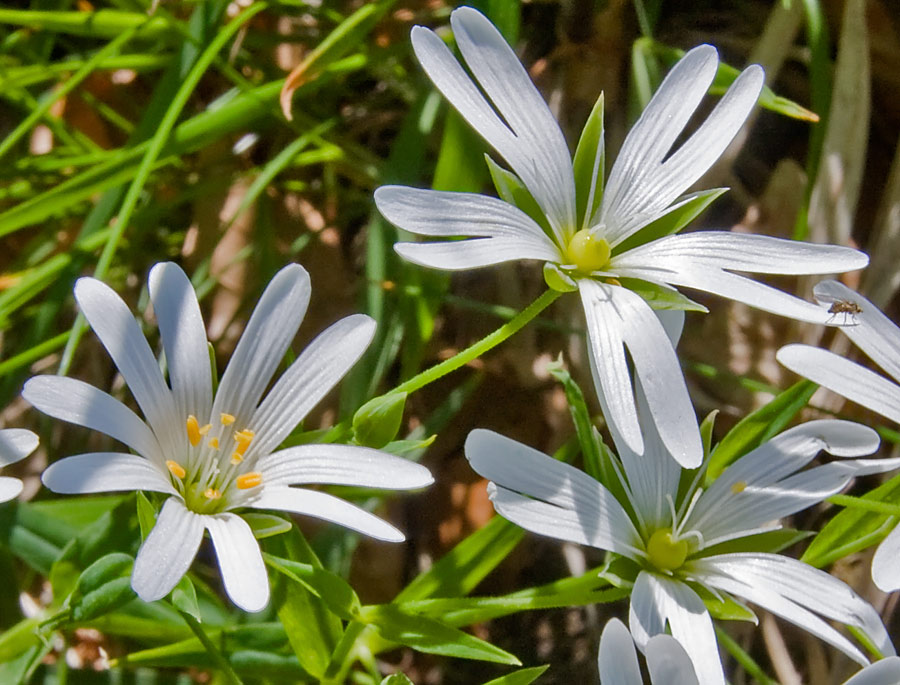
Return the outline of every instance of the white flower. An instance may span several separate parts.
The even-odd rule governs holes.
[[[38,436],[29,430],[12,428],[0,430],[0,468],[17,462],[25,458],[35,450],[39,442]],[[16,497],[22,490],[23,484],[20,479],[12,477],[0,477],[0,503],[6,502]]]
[[[781,348],[776,355],[779,362],[793,371],[900,424],[900,385],[858,364],[827,350],[800,344],[791,344]],[[823,281],[816,285],[814,292],[817,299],[839,323],[846,323],[840,329],[864,352],[896,381],[900,381],[900,329],[869,300],[836,281]],[[877,586],[886,592],[900,590],[900,528],[895,528],[879,546],[872,563],[872,577]]]
[[[375,201],[383,216],[404,230],[439,240],[425,243],[399,243],[394,247],[401,256],[423,266],[452,270],[479,267],[517,259],[538,259],[552,266],[579,290],[586,315],[591,363],[604,414],[638,453],[642,447],[625,347],[632,359],[663,441],[683,466],[696,467],[702,459],[701,441],[686,387],[675,353],[648,302],[632,289],[654,292],[664,298],[677,298],[676,285],[706,291],[800,320],[823,322],[827,317],[814,305],[735,273],[788,274],[834,273],[865,267],[868,257],[853,249],[724,232],[658,236],[652,223],[674,212],[683,212],[679,228],[722,191],[683,194],[719,157],[753,108],[763,84],[763,70],[754,64],[742,73],[700,127],[670,155],[671,150],[712,83],[719,62],[715,48],[705,44],[690,51],[672,69],[623,144],[604,189],[602,136],[578,159],[588,160],[576,179],[564,136],[518,59],[493,25],[478,11],[463,6],[450,15],[456,42],[481,91],[438,36],[423,27],[414,27],[411,38],[417,58],[432,81],[458,111],[508,163],[514,173],[499,171],[518,206],[483,195],[386,186],[376,190]]]
[[[643,685],[632,637],[622,622],[614,618],[607,622],[602,633],[598,655],[598,662],[601,685]],[[655,685],[698,685],[698,681],[689,657],[679,643],[667,634],[660,634],[650,639],[645,650],[646,659],[651,683]],[[866,667],[846,681],[843,685],[897,685],[900,681],[900,657],[892,656],[878,661]]]
[[[642,679],[633,640],[628,630],[620,620],[614,618],[608,621],[602,633],[598,653],[598,665],[601,685],[642,685]],[[650,680],[653,685],[699,685],[691,662],[685,651],[675,639],[665,633],[650,638],[645,651]]]
[[[258,612],[268,604],[269,585],[260,550],[249,525],[234,509],[278,509],[326,519],[382,540],[403,541],[403,533],[368,512],[324,492],[288,486],[317,483],[404,489],[424,487],[433,481],[425,467],[372,449],[341,445],[304,445],[276,451],[280,443],[360,357],[374,335],[375,321],[364,315],[347,316],[316,337],[263,397],[303,318],[310,298],[309,274],[297,264],[283,268],[269,283],[249,320],[214,396],[207,340],[196,295],[183,271],[171,262],[156,265],[149,274],[149,290],[162,339],[171,387],[167,385],[154,354],[124,302],[108,287],[96,279],[82,278],[75,285],[75,296],[84,315],[118,367],[147,422],[102,390],[69,377],[41,376],[29,380],[22,395],[37,408],[54,417],[97,430],[119,440],[137,453],[112,452],[81,454],[53,463],[43,474],[43,483],[54,492],[78,494],[145,489],[169,495],[135,562],[131,586],[145,602],[165,597],[189,568],[206,529],[214,545],[226,591],[237,607]]]
[[[801,562],[780,555],[753,551],[752,535],[779,528],[778,520],[808,507],[841,490],[854,476],[885,471],[900,466],[900,459],[843,459],[801,471],[822,449],[837,457],[854,457],[875,452],[880,440],[872,429],[852,422],[831,420],[809,422],[786,431],[734,462],[705,490],[700,487],[704,470],[685,474],[664,447],[652,423],[644,420],[647,407],[639,390],[638,408],[645,434],[645,453],[639,457],[618,439],[617,481],[612,491],[582,471],[489,430],[474,430],[466,441],[466,455],[475,471],[490,480],[489,493],[498,514],[533,532],[614,552],[634,563],[629,622],[634,640],[643,651],[653,636],[669,631],[689,655],[702,684],[724,683],[712,621],[702,597],[738,596],[806,629],[861,663],[869,663],[860,651],[821,617],[838,621],[864,630],[883,653],[895,653],[877,611],[844,583]]]

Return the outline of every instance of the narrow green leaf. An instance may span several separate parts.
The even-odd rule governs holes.
[[[486,682],[484,685],[529,685],[549,669],[549,665],[520,669],[514,672]]]
[[[819,569],[849,555],[860,551],[878,543],[895,527],[899,517],[866,511],[858,508],[846,508],[833,517],[818,533],[800,559]],[[861,497],[864,500],[900,504],[900,474]]]
[[[524,535],[524,531],[501,517],[495,516],[483,527],[470,535],[458,544],[427,571],[414,578],[395,598],[395,603],[437,596],[450,597],[466,595],[515,548]]]
[[[264,559],[268,565],[292,580],[301,584],[304,588],[324,601],[328,607],[336,614],[347,620],[352,620],[358,617],[361,606],[360,601],[352,587],[341,577],[325,569],[316,567],[312,565],[281,558],[268,554],[264,554]]]
[[[521,665],[520,661],[513,655],[489,643],[434,619],[406,613],[394,604],[363,607],[362,619],[375,626],[382,637],[392,642],[403,644],[421,652],[504,664]]]
[[[0,633],[0,664],[13,660],[26,651],[39,644],[38,628],[40,621],[36,618],[26,618]]]
[[[172,604],[176,609],[189,615],[199,622],[202,622],[202,619],[198,602],[196,590],[193,583],[186,573],[179,581],[172,591],[170,596]]]
[[[150,39],[164,39],[173,32],[168,21],[159,15],[149,16],[145,13],[103,9],[94,12],[74,11],[40,11],[1,9],[0,14],[0,24],[16,25],[35,30],[43,30],[98,39],[102,38],[113,39],[125,31],[136,30],[141,38]]]
[[[604,97],[601,92],[590,114],[580,137],[574,157],[573,168],[576,189],[577,225],[585,227],[601,204],[602,199],[605,174],[604,111]]]
[[[615,476],[611,473],[604,473],[604,466],[593,423],[582,392],[564,365],[561,358],[548,365],[547,370],[563,387],[566,398],[576,431],[577,438],[583,454],[585,471],[594,478],[602,481],[604,477]]]
[[[705,479],[707,485],[713,482],[727,466],[740,457],[759,446],[780,432],[806,404],[818,386],[812,382],[804,380],[797,383],[778,395],[769,403],[744,418],[718,443],[711,456]]]

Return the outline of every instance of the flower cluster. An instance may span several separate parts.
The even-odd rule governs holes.
[[[520,260],[540,260],[550,296],[577,291],[584,312],[589,363],[598,401],[616,450],[607,450],[596,433],[578,430],[603,462],[590,473],[492,431],[472,429],[463,448],[472,470],[484,477],[495,512],[528,531],[609,552],[599,578],[629,594],[628,627],[612,618],[603,631],[597,660],[602,684],[633,685],[642,682],[635,645],[644,653],[652,682],[721,685],[726,682],[713,621],[720,616],[757,622],[752,605],[801,627],[865,667],[845,685],[900,682],[900,661],[878,611],[839,578],[780,553],[782,520],[838,494],[856,477],[900,469],[900,458],[869,458],[881,445],[874,429],[842,419],[814,420],[746,442],[744,454],[719,464],[703,440],[675,349],[688,310],[705,310],[678,289],[701,290],[800,321],[837,326],[895,381],[823,349],[789,344],[777,353],[783,365],[900,424],[900,330],[874,304],[834,280],[815,287],[816,303],[804,301],[745,275],[832,274],[866,267],[868,257],[855,249],[720,231],[680,232],[726,189],[689,192],[730,144],[755,106],[763,86],[763,71],[755,64],[738,73],[709,115],[687,136],[688,127],[720,70],[717,50],[705,44],[688,51],[672,68],[625,139],[607,178],[601,96],[572,155],[555,119],[509,45],[484,14],[464,6],[449,17],[462,63],[437,33],[419,26],[411,33],[415,55],[438,90],[508,166],[486,159],[499,197],[389,185],[377,189],[373,200],[387,221],[427,241],[402,240],[393,247],[404,260],[432,269],[461,270]],[[404,533],[363,507],[311,486],[326,485],[414,491],[434,482],[427,468],[355,437],[355,444],[313,444],[296,429],[368,349],[377,323],[363,314],[347,316],[323,331],[277,376],[312,297],[309,274],[297,263],[278,270],[259,298],[220,380],[217,376],[197,295],[182,268],[164,261],[149,271],[148,291],[162,349],[155,351],[125,301],[100,279],[81,277],[73,287],[78,307],[120,373],[137,410],[98,387],[63,375],[39,375],[26,382],[22,397],[46,415],[105,434],[121,446],[52,460],[41,481],[56,494],[147,491],[158,513],[135,558],[129,584],[145,603],[166,598],[187,573],[208,534],[229,600],[247,612],[261,612],[270,602],[269,578],[254,526],[261,509],[316,517],[383,541],[403,542]],[[885,538],[874,557],[872,577],[883,591],[900,591],[900,527]],[[339,617],[356,621],[325,653],[371,652],[352,644],[380,614],[352,598]],[[417,632],[455,637],[455,629],[391,606],[406,623],[377,637],[386,645]],[[25,429],[0,430],[0,467],[17,462],[36,450],[38,437]],[[406,385],[382,397],[396,434],[403,408]],[[0,477],[0,503],[16,498],[24,486],[17,478]],[[873,654],[867,655],[832,623],[850,627]],[[336,683],[340,669],[326,662],[323,671]],[[812,464],[823,451],[831,458]]]

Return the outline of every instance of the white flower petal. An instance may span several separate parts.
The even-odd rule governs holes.
[[[637,247],[613,258],[609,267],[619,274],[675,286],[683,286],[713,293],[776,314],[814,323],[826,323],[831,316],[823,308],[751,279],[730,272],[737,271],[766,274],[802,274],[835,273],[862,268],[869,262],[865,254],[851,248],[807,243],[764,236],[713,231],[704,231],[664,237]]]
[[[686,468],[695,468],[701,463],[703,451],[698,425],[677,357],[664,328],[647,303],[636,294],[624,288],[583,278],[578,282],[586,317],[589,340],[589,355],[596,388],[607,420],[613,423],[632,451],[643,453],[643,440],[638,423],[632,384],[624,353],[624,346],[628,349],[647,399],[649,409],[663,443],[675,459]]]
[[[614,238],[620,233],[614,219],[624,219],[632,214],[640,212],[642,205],[653,202],[653,198],[643,192],[642,181],[658,167],[704,97],[716,73],[718,58],[715,48],[708,45],[700,45],[688,52],[670,71],[626,137],[609,176],[598,218],[589,223],[605,223],[614,244],[620,241]]]
[[[900,424],[900,386],[870,370],[830,351],[806,345],[790,344],[779,349],[776,355],[778,361],[792,371]]]
[[[175,490],[170,483],[150,461],[142,457],[123,453],[101,452],[83,454],[65,458],[50,465],[42,474],[42,482],[46,487],[55,492],[65,494],[87,494],[105,492],[141,490],[175,494]]]
[[[23,488],[23,484],[20,479],[11,477],[0,477],[0,503],[3,503],[13,499],[19,495]]]
[[[123,443],[145,457],[162,466],[165,461],[162,450],[153,432],[133,411],[111,396],[95,387],[77,379],[59,376],[46,375],[35,377],[26,382],[22,394],[24,398],[36,408],[52,417],[101,432]]]
[[[278,446],[316,404],[327,394],[360,358],[372,340],[376,325],[374,320],[365,315],[357,314],[342,319],[317,336],[305,349],[275,384],[257,409],[250,423],[257,435],[245,456],[248,461],[258,455],[266,455]]]
[[[237,514],[223,513],[218,515],[202,517],[203,522],[210,535],[215,550],[226,591],[233,603],[247,612],[258,612],[265,608],[269,600],[269,585],[267,573],[258,544],[249,525]]]
[[[294,488],[274,486],[265,488],[259,498],[247,506],[259,509],[272,509],[307,515],[330,521],[380,540],[395,542],[402,542],[406,537],[392,525],[364,510],[343,500],[323,492]]]
[[[102,282],[92,278],[80,278],[75,285],[75,296],[86,318],[118,368],[160,443],[167,452],[175,453],[180,443],[173,434],[172,427],[179,424],[174,408],[171,392],[165,382],[154,355],[129,309],[117,294]]]
[[[143,601],[150,602],[163,598],[172,590],[189,568],[198,550],[204,531],[204,517],[187,510],[178,498],[171,497],[165,502],[153,528],[139,550],[132,573],[131,586]]]
[[[692,662],[684,649],[678,641],[666,634],[661,634],[650,638],[646,648],[646,659],[651,681],[654,685],[699,685],[697,677]]]
[[[862,350],[885,371],[896,379],[900,381],[900,329],[872,303],[866,298],[836,281],[828,280],[817,284],[814,290],[815,297],[819,302],[830,304],[839,300],[856,304],[861,311],[852,315],[852,325],[843,326],[841,330]],[[831,315],[832,322],[842,323],[841,314]]]
[[[310,285],[308,273],[299,265],[291,264],[278,272],[272,279],[261,296],[234,351],[217,391],[211,415],[217,419],[221,412],[236,416],[239,425],[246,426],[278,365],[281,361],[305,314],[310,296]]]
[[[451,270],[473,268],[517,259],[538,259],[548,261],[560,261],[561,257],[558,249],[553,242],[529,216],[514,206],[497,199],[477,194],[423,190],[398,186],[384,186],[375,191],[375,202],[382,214],[391,222],[405,230],[422,235],[444,237],[469,237],[474,239],[460,241],[421,243],[396,243],[394,249],[405,259],[424,266]]]
[[[568,151],[558,127],[515,56],[496,31],[478,12],[469,8],[459,8],[451,17],[461,48],[464,43],[468,52],[491,51],[493,76],[488,76],[492,86],[497,77],[508,82],[525,80],[527,90],[514,94],[531,100],[527,112],[514,112],[512,121],[507,119],[514,129],[518,126],[523,130],[513,130],[497,113],[450,52],[444,42],[430,30],[416,26],[410,34],[416,57],[431,80],[470,125],[504,157],[532,194],[545,212],[558,241],[565,245],[574,225],[574,183]],[[489,97],[499,99],[505,109],[509,107],[508,96],[501,92],[494,93],[484,84]],[[542,125],[549,115],[549,126]],[[517,107],[524,109],[519,100]]]
[[[582,471],[513,440],[488,430],[477,429],[470,432],[465,445],[466,456],[475,471],[500,486],[489,492],[497,512],[524,528],[537,533],[617,552],[635,558],[635,547],[643,548],[639,535],[621,505],[605,487]]]
[[[427,486],[433,482],[433,477],[424,466],[378,450],[358,446],[327,444],[313,444],[288,448],[262,458],[258,464],[266,485],[332,484],[390,489],[413,489]]]
[[[204,324],[195,292],[189,280],[180,267],[171,262],[158,264],[151,269],[148,279],[149,290],[166,355],[170,383],[176,406],[176,415],[186,417],[190,414],[200,417],[208,417],[212,403],[212,380],[207,339]]]
[[[575,191],[571,159],[565,139],[556,121],[525,70],[500,33],[484,15],[471,7],[462,7],[451,14],[451,23],[457,44],[468,66],[484,91],[516,136],[516,143],[532,165],[522,177],[534,196],[557,225],[564,229],[574,226]],[[526,179],[536,173],[538,177],[530,183]]]
[[[885,592],[891,592],[900,589],[900,527],[895,527],[879,545],[875,553],[872,563],[872,578],[877,587]]]
[[[661,164],[655,167],[650,167],[638,186],[634,189],[636,209],[626,214],[608,212],[610,223],[617,230],[611,237],[612,244],[616,244],[648,223],[702,176],[722,154],[740,129],[756,103],[764,81],[763,70],[757,65],[752,65],[741,73],[709,116],[684,144]]]
[[[845,682],[844,685],[897,685],[900,681],[900,657],[893,656],[885,658],[871,664]]]
[[[620,620],[614,618],[609,620],[604,628],[601,636],[598,654],[598,665],[601,685],[643,685],[636,653],[631,635],[626,627]]]
[[[891,655],[895,653],[886,630],[876,610],[843,582],[826,573],[794,559],[774,554],[742,553],[708,557],[691,562],[690,569],[702,583],[737,595],[799,626],[840,650],[864,666],[868,661],[856,647],[829,625],[811,612],[858,628],[865,632],[883,654]]]
[[[12,428],[0,430],[0,466],[6,466],[17,462],[23,459],[33,452],[37,447],[39,443],[39,437],[31,431],[26,429]]]
[[[687,529],[701,530],[708,545],[723,537],[732,537],[734,532],[750,530],[810,506],[839,491],[857,473],[866,473],[874,466],[867,462],[839,462],[797,473],[823,450],[835,456],[854,457],[873,453],[881,443],[878,434],[870,428],[853,422],[837,420],[819,420],[808,422],[784,431],[730,465],[699,498],[686,523]],[[877,460],[886,471],[897,466],[887,461]]]
[[[690,658],[699,681],[707,685],[724,685],[725,681],[718,652],[716,639],[711,617],[699,596],[684,583],[643,571],[637,577],[632,593],[629,614],[629,626],[635,641],[642,650],[646,652],[650,638],[663,633],[668,623],[673,638],[680,644]]]

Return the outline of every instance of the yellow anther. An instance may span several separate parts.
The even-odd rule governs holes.
[[[237,465],[243,461],[243,458],[238,452],[234,452],[231,456],[231,462],[233,465]]]
[[[208,434],[211,429],[211,424],[207,424],[198,428],[200,436],[204,436]]]
[[[221,493],[219,490],[212,488],[208,488],[204,493],[204,497],[211,500],[216,500],[221,498]]]
[[[189,415],[186,421],[186,426],[188,438],[192,446],[197,446],[200,442],[202,438],[202,434],[201,434],[198,421],[194,415]]]
[[[219,447],[219,442],[218,438],[214,437],[213,437],[208,440],[208,446],[213,449],[218,449]]]
[[[262,474],[258,472],[249,472],[239,476],[236,480],[236,484],[239,489],[248,489],[262,485]]]
[[[237,444],[234,455],[235,454],[242,457],[253,440],[255,433],[249,429],[245,429],[241,431],[235,432],[233,437]]]
[[[225,413],[221,413],[220,418],[222,425],[228,426],[234,423],[236,419],[233,415]]]
[[[736,495],[742,492],[746,489],[747,485],[746,481],[738,481],[733,483],[731,487],[731,492]]]
[[[582,229],[575,234],[569,242],[566,250],[568,259],[582,272],[587,273],[603,269],[608,263],[611,253],[611,248],[608,242],[604,239],[595,235],[590,229]]]
[[[181,465],[176,462],[172,460],[168,460],[165,462],[168,469],[176,478],[181,479],[185,477],[186,473],[185,469]]]
[[[604,281],[609,284],[621,287],[622,285],[620,281],[618,279],[614,278],[608,278]]]

